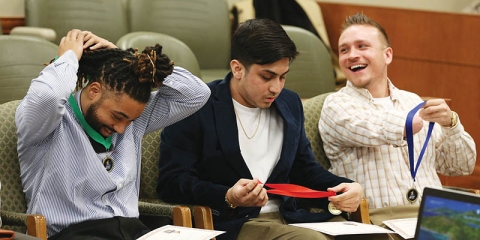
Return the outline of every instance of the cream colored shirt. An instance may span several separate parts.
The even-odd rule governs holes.
[[[437,172],[447,175],[470,175],[475,167],[476,155],[475,143],[460,122],[453,128],[443,127],[436,123],[430,140],[416,175],[415,184],[411,176],[407,144],[403,137],[406,117],[409,111],[423,101],[417,94],[397,89],[389,80],[390,97],[393,103],[393,108],[376,101],[366,89],[357,88],[347,81],[347,86],[327,97],[323,106],[319,123],[319,127],[325,151],[332,164],[330,171],[335,174],[352,179],[360,183],[364,189],[370,208],[375,208],[411,204],[406,197],[408,190],[413,186],[420,192],[420,197],[424,187],[442,187]],[[426,139],[428,127],[428,122],[424,122],[424,127],[420,132],[414,135],[415,163]],[[414,203],[420,203],[421,197]]]

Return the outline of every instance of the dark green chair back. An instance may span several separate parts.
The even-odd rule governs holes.
[[[303,101],[304,112],[305,116],[305,129],[307,137],[310,141],[312,148],[314,154],[316,159],[324,168],[328,170],[331,165],[329,160],[327,157],[323,148],[323,142],[319,132],[318,125],[322,109],[325,99],[332,92],[328,92],[317,96]]]
[[[315,35],[309,31],[299,27],[283,25],[283,28],[295,44],[299,53],[295,60],[291,64],[290,70],[287,75],[287,79],[285,83],[285,88],[290,89],[298,93],[301,98],[311,98],[323,93],[335,91],[335,84],[334,67],[331,60],[331,56],[325,44]]]
[[[229,71],[230,54],[231,24],[227,0],[128,0],[129,19],[131,32],[140,31],[145,31],[163,33],[174,37],[185,43],[194,53],[199,63],[202,74],[202,79],[206,82],[216,79],[224,78]]]
[[[160,136],[161,130],[157,130],[148,134],[143,137],[142,148],[142,162],[141,171],[140,194],[140,199],[158,199],[156,192],[156,187],[159,174],[158,161],[159,163],[159,156]]]
[[[150,227],[152,222],[157,222],[167,216],[171,221],[174,214],[174,208],[179,204],[172,204],[164,202],[158,198],[156,191],[157,182],[159,174],[159,154],[160,136],[161,130],[157,130],[144,136],[142,143],[142,156],[141,177],[140,184],[139,203],[140,219]],[[181,218],[188,218],[189,221],[191,217],[189,213],[188,216],[184,216]],[[167,222],[168,224],[172,224],[172,222]],[[165,223],[164,220],[159,221]]]
[[[16,109],[21,100],[17,100],[6,103],[0,104],[0,173],[1,189],[0,193],[2,218],[3,222],[2,228],[13,229],[24,233],[26,229],[24,226],[12,226],[17,222],[21,222],[25,220],[18,215],[16,216],[9,214],[8,218],[4,217],[7,212],[12,213],[19,213],[24,214],[27,209],[27,205],[20,176],[20,169],[17,150],[17,140],[15,120],[14,120]],[[11,220],[13,216],[14,222],[8,222],[7,218]]]
[[[174,37],[170,36],[166,34],[153,32],[133,32],[127,34],[123,36],[117,41],[116,46],[122,49],[137,48],[141,52],[147,46],[153,46],[158,43],[158,44],[162,45],[162,53],[166,54],[170,59],[174,61],[175,65],[182,67],[188,70],[193,74],[200,78],[201,78],[200,67],[195,55],[189,47],[184,43],[178,39]]]
[[[26,94],[32,79],[36,78],[47,63],[57,55],[58,47],[56,44],[40,38],[24,36],[2,35],[0,38],[0,62],[0,104],[10,101],[22,99]]]
[[[64,36],[72,29],[88,30],[99,36],[108,40],[114,43],[122,36],[129,32],[126,7],[124,1],[116,0],[48,0],[25,0],[25,20],[26,26],[50,28],[56,31],[56,44],[59,44],[60,40]]]

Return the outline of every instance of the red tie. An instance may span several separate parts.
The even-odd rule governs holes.
[[[298,185],[292,184],[264,184],[264,186],[268,187],[273,189],[267,189],[268,193],[286,196],[302,198],[323,198],[331,196],[335,196],[336,194],[335,192],[327,191],[319,191]]]

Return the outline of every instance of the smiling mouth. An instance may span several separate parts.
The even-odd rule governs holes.
[[[348,68],[352,71],[355,72],[356,72],[366,68],[367,66],[368,65],[360,64],[356,64],[358,65],[354,65]]]
[[[106,135],[107,136],[113,135],[112,134],[116,131],[111,130],[111,129],[104,126],[103,128]]]

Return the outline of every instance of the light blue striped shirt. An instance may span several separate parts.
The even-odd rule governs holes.
[[[141,144],[143,135],[176,122],[195,112],[204,105],[210,94],[209,88],[199,79],[184,69],[176,67],[171,75],[166,78],[162,86],[151,97],[140,117],[131,123],[122,134],[114,134],[112,140],[112,152],[109,153],[114,160],[114,169],[108,173],[102,163],[105,154],[97,154],[93,149],[87,135],[79,123],[67,100],[75,87],[77,78],[78,61],[73,51],[68,51],[43,70],[38,78],[33,80],[27,94],[18,107],[15,118],[17,127],[19,160],[23,185],[28,205],[27,213],[39,213],[46,217],[49,237],[70,225],[88,220],[110,218],[115,216],[138,217],[138,201],[140,182]]]

